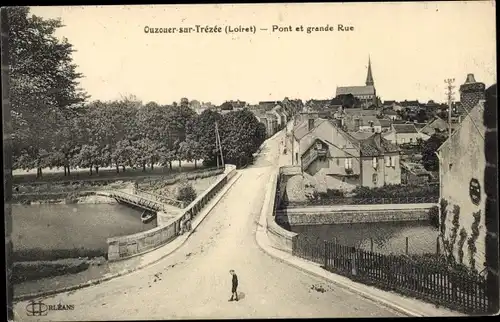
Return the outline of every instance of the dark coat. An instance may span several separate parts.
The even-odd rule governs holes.
[[[236,291],[238,284],[238,279],[236,274],[233,274],[232,279],[232,292],[236,292]]]

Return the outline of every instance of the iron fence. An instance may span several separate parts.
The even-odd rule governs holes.
[[[293,241],[293,255],[320,264],[327,270],[367,284],[373,285],[383,289],[393,290],[403,294],[412,296],[468,314],[482,314],[488,312],[487,282],[486,278],[478,273],[464,271],[455,269],[437,262],[427,261],[416,261],[404,256],[385,255],[339,244],[331,241],[314,240],[298,234]]]
[[[422,197],[406,197],[384,198],[352,198],[340,197],[336,198],[326,199],[311,200],[303,202],[292,202],[282,201],[281,207],[292,208],[298,208],[308,206],[318,206],[341,205],[360,205],[383,204],[403,204],[426,203],[436,203],[440,200],[438,196],[426,196]]]

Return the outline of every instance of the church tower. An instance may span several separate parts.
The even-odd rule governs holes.
[[[369,58],[368,69],[366,81],[366,86],[374,86],[374,82],[371,69],[371,65],[370,56]]]

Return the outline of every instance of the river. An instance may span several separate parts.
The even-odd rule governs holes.
[[[156,227],[156,220],[144,225],[140,219],[141,211],[118,204],[76,204],[72,205],[60,204],[42,204],[38,205],[13,205],[12,210],[12,238],[15,252],[39,249],[46,251],[57,250],[86,249],[107,252],[107,238],[111,237],[131,234],[147,230]]]
[[[371,238],[373,241],[373,251],[384,254],[404,254],[406,246],[406,237],[408,237],[408,250],[409,254],[435,253],[438,234],[438,230],[426,222],[385,222],[381,223],[342,224],[330,225],[291,226],[291,230],[302,235],[315,239],[326,240],[333,240],[336,238],[338,243],[347,246],[355,246],[369,251],[371,247]]]

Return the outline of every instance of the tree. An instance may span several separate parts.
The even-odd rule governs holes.
[[[424,144],[422,155],[422,161],[425,169],[429,171],[438,171],[439,167],[439,161],[436,154],[437,149],[446,141],[446,136],[441,134],[437,133],[431,136]]]
[[[359,106],[359,101],[354,95],[349,93],[350,94],[343,95],[339,95],[338,97],[342,102],[342,107],[345,108],[354,108],[358,106]]]
[[[188,135],[190,139],[197,142],[198,146],[198,158],[203,159],[204,163],[210,165],[215,164],[217,153],[216,147],[215,124],[217,122],[221,123],[223,117],[218,113],[211,110],[206,110],[196,117],[188,128]]]
[[[230,111],[234,109],[233,106],[233,104],[227,101],[223,103],[220,107],[220,109],[226,111]]]
[[[221,139],[221,144],[224,158],[227,163],[232,163],[241,166],[248,163],[253,157],[253,153],[255,153],[264,140],[263,129],[253,114],[249,110],[245,109],[240,111],[233,111],[223,116],[223,118],[219,128]]]
[[[11,81],[11,110],[14,145],[18,145],[14,152],[15,166],[27,169],[37,168],[37,175],[41,176],[43,167],[50,166],[51,162],[61,157],[60,152],[51,145],[55,136],[59,117],[68,118],[77,116],[83,107],[83,103],[88,96],[77,88],[77,80],[81,77],[72,61],[71,55],[73,51],[72,46],[64,38],[61,42],[55,35],[55,31],[64,25],[57,19],[43,19],[33,15],[29,17],[29,7],[12,7],[7,9],[10,23],[9,38],[10,50],[9,54],[10,66],[9,74]],[[57,153],[57,157],[51,157],[50,153]]]

